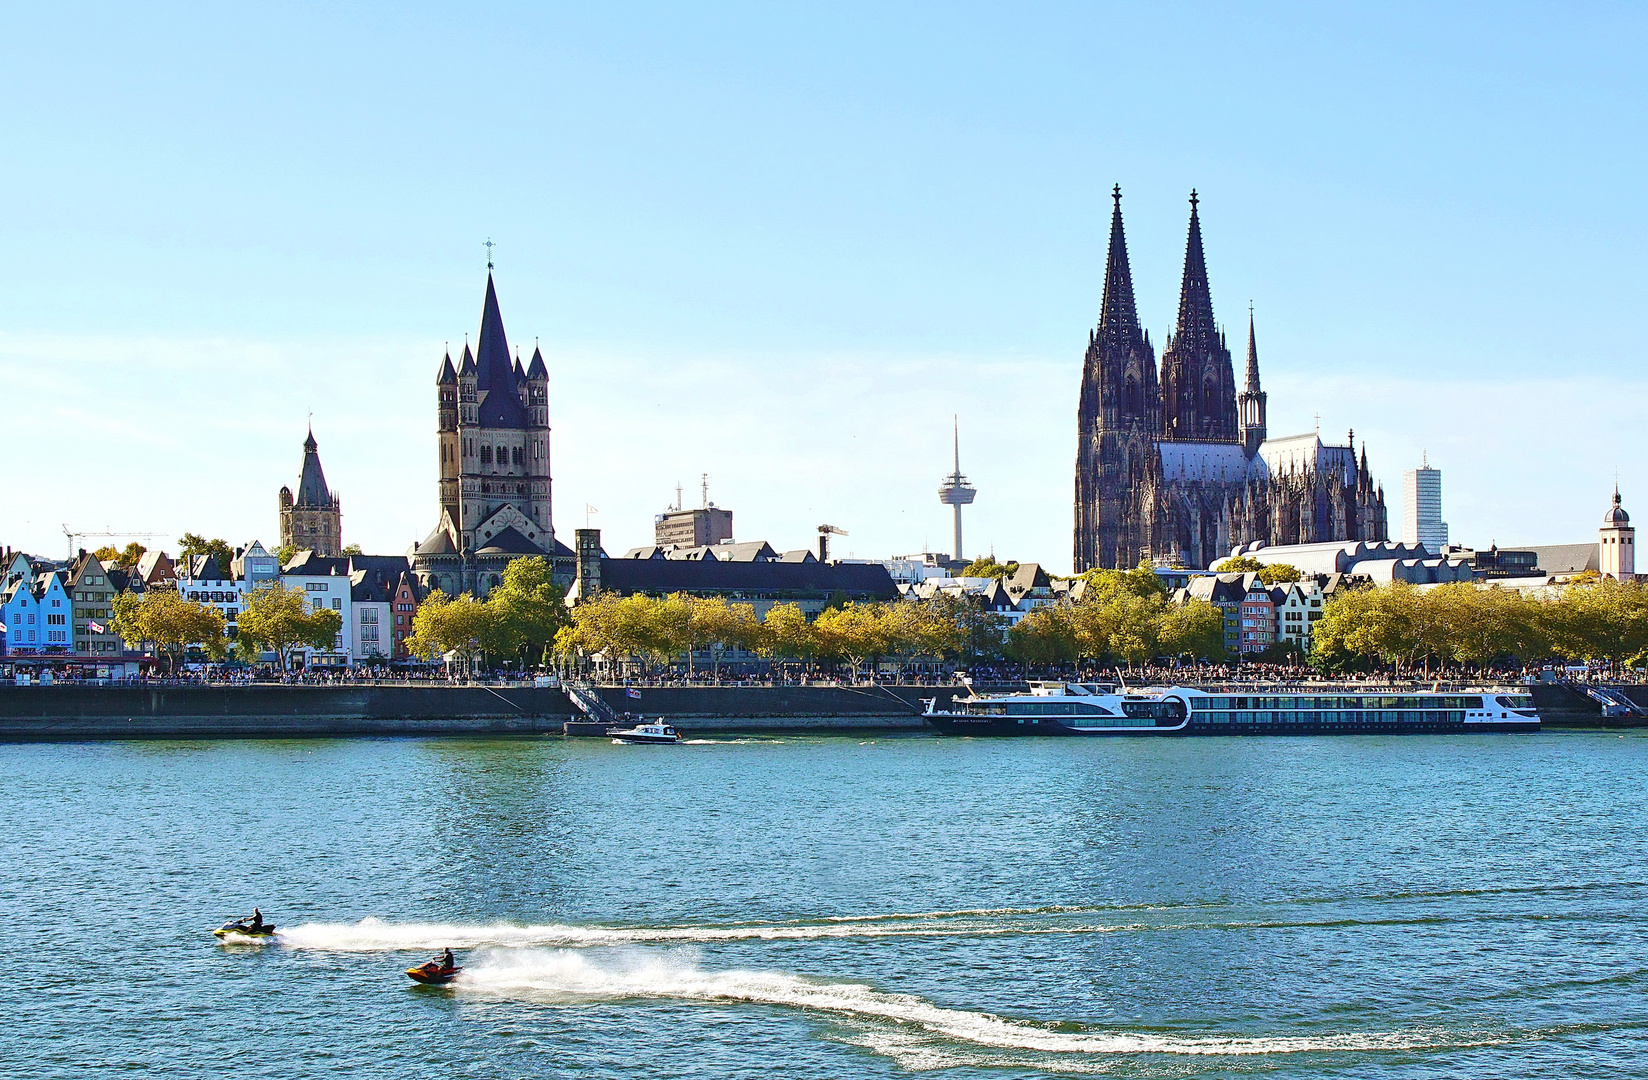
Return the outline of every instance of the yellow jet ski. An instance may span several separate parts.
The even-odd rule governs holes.
[[[233,920],[212,931],[213,935],[223,941],[247,940],[262,943],[272,942],[275,938],[275,926],[267,922],[257,926],[243,919]]]

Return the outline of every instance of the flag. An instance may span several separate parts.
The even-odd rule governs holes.
[[[102,634],[106,633],[105,626],[93,621],[88,621],[87,627],[90,632],[96,634]]]
[[[626,698],[639,700],[641,697],[641,692],[635,688],[626,688],[625,692]]]

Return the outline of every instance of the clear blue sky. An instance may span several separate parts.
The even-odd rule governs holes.
[[[427,7],[34,5],[10,10],[1,55],[0,374],[8,451],[0,542],[60,553],[62,524],[276,539],[275,490],[295,481],[307,411],[345,509],[345,539],[396,552],[436,524],[433,379],[443,346],[477,330],[489,235],[511,342],[541,340],[551,368],[557,532],[567,538],[592,504],[610,550],[646,542],[678,479],[734,510],[739,537],[801,547],[823,520],[851,531],[839,548],[870,556],[950,546],[936,485],[948,466],[950,414],[961,414],[964,466],[981,491],[968,516],[968,547],[1068,569],[1077,377],[1099,302],[1111,183],[1121,183],[1141,314],[1159,343],[1174,316],[1190,188],[1200,190],[1215,309],[1237,337],[1253,300],[1274,431],[1357,429],[1400,525],[1401,473],[1429,449],[1455,539],[1468,543],[1590,540],[1619,467],[1627,507],[1648,515],[1648,468],[1640,461],[1645,21],[1640,7],[985,5],[514,5]]]

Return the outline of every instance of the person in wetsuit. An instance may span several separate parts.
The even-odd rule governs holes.
[[[259,933],[263,932],[267,929],[267,925],[264,920],[259,908],[254,907],[253,915],[251,919],[248,927],[252,932]]]

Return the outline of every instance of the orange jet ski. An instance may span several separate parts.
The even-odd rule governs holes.
[[[426,985],[446,985],[454,981],[462,970],[461,966],[446,967],[437,961],[432,960],[420,965],[406,969],[406,974],[416,982]]]

